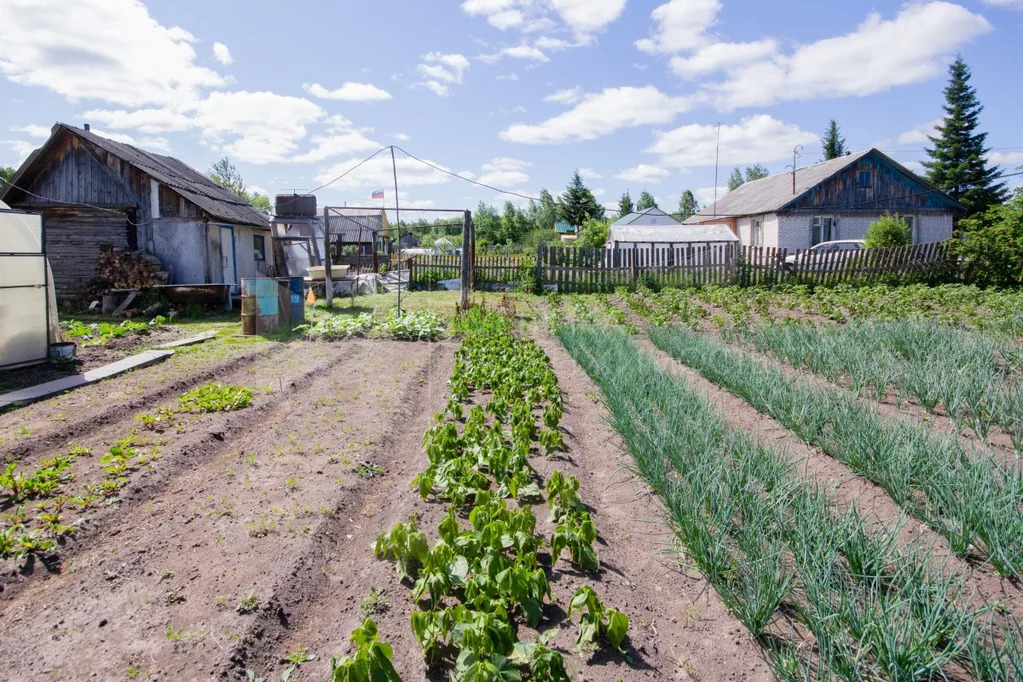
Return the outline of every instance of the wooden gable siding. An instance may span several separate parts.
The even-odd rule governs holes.
[[[105,154],[99,156],[78,138],[66,134],[57,146],[48,153],[34,172],[27,189],[40,197],[24,194],[12,199],[20,207],[40,206],[58,203],[73,203],[125,208],[137,207],[141,199],[122,178],[120,165],[115,169],[107,163]]]
[[[884,211],[900,212],[941,211],[953,211],[956,207],[946,197],[923,182],[910,177],[880,156],[867,155],[784,206],[782,210],[850,210],[876,213]],[[859,187],[860,171],[870,172],[870,187]]]

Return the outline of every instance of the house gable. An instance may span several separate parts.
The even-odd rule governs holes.
[[[74,204],[126,209],[140,207],[142,202],[137,193],[132,190],[130,180],[123,177],[121,163],[112,164],[87,143],[73,135],[64,132],[52,137],[19,171],[12,183],[28,191],[11,188],[3,195],[9,204],[27,208],[60,204]]]
[[[877,150],[873,150],[810,188],[781,207],[779,211],[828,211],[832,212],[859,211],[874,213],[886,211],[897,212],[955,211],[962,208],[959,204],[920,177],[910,172]]]

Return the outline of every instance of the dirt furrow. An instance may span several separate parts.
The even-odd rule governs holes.
[[[276,355],[288,347],[284,344],[275,343],[246,348],[246,352],[195,370],[192,365],[195,355],[173,356],[165,363],[151,366],[16,410],[0,416],[0,432],[6,435],[0,441],[5,457],[18,459],[89,436],[105,426],[117,422],[126,415],[131,415],[149,405],[188,390],[207,381],[220,378],[244,367]],[[181,364],[189,369],[189,373],[173,378],[174,370],[166,367],[166,363]],[[223,343],[216,339],[209,343]]]
[[[247,637],[276,590],[300,565],[318,534],[332,527],[335,511],[359,495],[365,482],[354,473],[359,461],[375,461],[379,439],[399,407],[397,399],[430,356],[430,345],[389,342],[351,342],[359,353],[350,355],[345,343],[318,354],[320,369],[283,396],[244,429],[230,432],[230,437],[198,445],[187,466],[175,468],[148,501],[138,500],[131,515],[112,523],[68,563],[63,572],[28,586],[5,605],[0,621],[0,677],[7,679],[84,679],[92,675],[108,680],[134,674],[142,679],[206,679],[224,673],[233,650]]]

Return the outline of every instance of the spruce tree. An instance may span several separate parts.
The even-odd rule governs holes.
[[[620,198],[618,207],[619,213],[619,217],[625,216],[633,212],[634,209],[630,194],[627,190]]]
[[[841,136],[835,119],[830,119],[829,127],[825,134],[821,139],[821,144],[824,155],[824,160],[831,160],[839,157],[845,154],[846,149],[845,144],[845,138]]]
[[[678,215],[680,220],[683,221],[699,212],[700,208],[692,191],[688,189],[682,193],[680,198]]]
[[[636,204],[636,211],[642,211],[651,208],[657,208],[657,203],[653,196],[645,190],[643,190]]]
[[[1006,198],[1005,184],[996,182],[999,174],[997,167],[988,167],[986,157],[989,150],[985,145],[987,134],[976,132],[982,107],[977,97],[976,91],[969,83],[972,73],[962,57],[958,56],[948,69],[949,80],[944,92],[946,102],[944,106],[945,115],[943,123],[937,127],[937,135],[928,137],[934,147],[926,150],[932,160],[923,163],[927,171],[928,180],[964,206],[968,215],[982,212],[991,206],[1004,202]]]
[[[560,208],[561,219],[574,226],[581,227],[589,219],[604,219],[604,210],[597,202],[591,191],[585,186],[577,170],[570,183],[561,197]]]
[[[729,191],[731,191],[741,186],[745,182],[743,178],[742,172],[739,167],[735,167],[732,172],[728,180],[727,186]]]

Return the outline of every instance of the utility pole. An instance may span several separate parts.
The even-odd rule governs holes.
[[[397,309],[398,317],[401,317],[401,295],[402,283],[401,278],[402,260],[401,255],[402,251],[400,225],[400,213],[398,193],[398,186],[396,172],[396,164],[393,144],[390,148],[392,160],[392,170],[394,182],[395,203],[396,217],[396,224],[398,260],[398,267],[397,271],[398,277]]]
[[[328,309],[332,307],[333,297],[332,274],[332,263],[331,248],[329,230],[329,208],[324,207],[324,230],[325,252],[324,256],[325,276],[325,292],[327,305]]]
[[[465,209],[463,221],[461,262],[460,293],[460,309],[464,311],[468,306],[468,293],[470,285],[470,270],[474,265],[473,255],[470,253],[473,239],[470,233],[473,229],[471,211]]]
[[[795,195],[796,191],[796,172],[797,154],[803,149],[803,145],[796,145],[793,149],[792,179],[792,194]]]
[[[716,137],[715,160],[714,189],[713,202],[714,200],[714,206],[712,214],[716,216],[717,189],[718,185],[719,152],[720,134],[720,122],[716,126]]]

